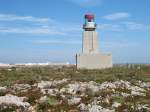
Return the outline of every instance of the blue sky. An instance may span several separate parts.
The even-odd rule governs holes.
[[[82,34],[82,25],[84,21],[83,17],[85,13],[93,13],[96,17],[95,19],[98,26],[97,30],[99,34],[99,48],[101,52],[108,53],[112,53],[114,63],[150,63],[150,13],[149,15],[150,7],[150,0],[0,0],[0,63],[12,63],[35,62],[68,62],[75,63],[75,54],[81,52]]]

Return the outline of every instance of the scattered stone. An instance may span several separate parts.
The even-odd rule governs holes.
[[[70,79],[63,79],[61,80],[46,81],[42,81],[39,83],[38,84],[38,88],[43,89],[47,89],[55,87],[64,83],[68,83],[66,82]]]
[[[0,87],[0,92],[5,93],[7,89],[7,87]]]
[[[123,97],[127,97],[131,95],[130,94],[122,92],[120,93]]]
[[[134,85],[127,81],[119,80],[121,81],[109,82],[97,83],[93,81],[86,82],[72,81],[67,81],[70,79],[61,79],[63,80],[43,81],[42,81],[33,85],[25,84],[14,84],[14,85],[10,87],[10,93],[16,94],[18,92],[26,92],[21,94],[22,97],[25,93],[25,96],[31,96],[30,100],[31,99],[32,101],[32,95],[30,95],[30,91],[31,89],[36,90],[36,89],[41,93],[39,97],[34,97],[34,101],[38,102],[37,103],[37,104],[30,106],[30,104],[24,100],[25,98],[12,95],[8,95],[2,94],[6,96],[0,96],[0,106],[6,107],[7,109],[7,106],[16,106],[20,108],[21,107],[29,111],[30,112],[36,112],[37,105],[40,104],[45,104],[45,103],[54,107],[64,105],[64,104],[76,107],[81,111],[79,112],[114,112],[116,108],[120,108],[121,104],[118,99],[117,103],[115,100],[117,100],[114,98],[119,98],[120,100],[129,96],[146,96],[148,92],[146,92],[150,90],[150,82],[142,82],[140,81]],[[138,105],[137,109],[139,110],[137,111],[148,110],[149,112],[149,105]],[[9,90],[9,87],[0,87],[0,92],[5,92]],[[70,109],[72,110],[67,110],[73,112],[78,110]],[[107,104],[106,105],[104,109],[103,104]],[[51,108],[49,111],[53,111]],[[123,110],[127,110],[126,108]]]
[[[77,82],[70,84],[67,85],[67,87],[61,89],[60,92],[63,93],[68,93],[74,95],[78,93],[82,94],[83,96],[82,92],[83,93],[89,92],[87,91],[88,89],[89,91],[90,92],[94,94],[94,93],[99,92],[99,87],[96,85],[98,84],[92,81],[90,82]]]
[[[70,99],[68,99],[68,105],[75,105],[80,103],[81,99],[82,98],[77,97],[73,97]]]
[[[54,97],[42,96],[44,97],[41,97],[38,101],[39,104],[45,104],[46,105],[47,104],[53,106],[59,105],[61,103]]]
[[[79,106],[78,104],[78,108],[79,108],[81,112],[87,112],[88,111],[88,107],[83,103],[82,102]]]
[[[44,96],[40,98],[38,102],[38,103],[42,104],[40,103],[45,103],[47,100],[48,99],[47,96]]]
[[[43,95],[47,94],[51,96],[55,96],[59,94],[59,90],[57,89],[41,89],[42,94],[45,94]]]
[[[114,102],[112,106],[112,107],[117,108],[122,105],[120,104],[122,103]]]
[[[145,93],[141,93],[137,91],[132,91],[131,94],[133,96],[145,96]]]
[[[10,106],[8,107],[13,106],[21,107],[25,110],[31,105],[27,102],[24,102],[24,97],[19,97],[9,94],[8,95],[2,96],[0,96],[0,105],[3,105],[5,107],[6,106]]]
[[[143,110],[150,111],[150,107],[149,109],[148,105],[138,105],[138,110],[141,111]]]
[[[16,92],[27,92],[30,88],[31,90],[31,85],[27,84],[15,84],[10,88]]]
[[[145,88],[149,90],[150,90],[150,82],[145,82],[147,83],[139,81],[138,84],[140,87]]]
[[[67,112],[78,112],[78,110],[76,109],[72,109]]]
[[[36,107],[37,106],[31,106],[28,108],[28,112],[37,112]]]
[[[89,103],[88,108],[89,108],[88,111],[91,112],[115,112],[115,110],[111,110],[104,108],[99,105],[90,105]]]

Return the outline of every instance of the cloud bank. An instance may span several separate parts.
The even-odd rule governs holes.
[[[106,14],[103,18],[107,20],[119,20],[127,18],[131,17],[130,16],[130,14],[126,12],[116,12],[118,13],[114,13],[107,15]]]
[[[0,14],[0,21],[24,21],[37,22],[43,22],[41,23],[46,22],[53,21],[51,19],[45,18],[39,18],[31,16],[22,16],[7,14]]]
[[[66,0],[70,2],[71,2],[80,6],[82,6],[87,7],[85,6],[90,7],[95,6],[100,4],[102,1],[103,0]]]
[[[78,32],[80,27],[77,25],[68,25],[60,23],[50,18],[42,18],[31,16],[23,16],[8,14],[0,14],[0,33],[10,33],[27,34],[31,34],[35,35],[39,34],[46,35],[68,35],[68,33]],[[10,23],[8,24],[4,24],[4,22]],[[23,23],[25,22],[26,24]],[[70,27],[73,26],[75,27]]]

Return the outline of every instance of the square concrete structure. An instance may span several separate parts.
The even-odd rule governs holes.
[[[78,59],[76,59],[77,63],[77,68],[80,69],[98,69],[111,68],[112,66],[112,58],[111,54],[103,54],[97,53],[99,54],[78,54],[76,58]]]
[[[98,37],[96,30],[96,25],[94,21],[94,16],[90,14],[86,14],[88,15],[85,15],[85,24],[83,26],[84,31],[83,32],[82,50],[82,53],[81,54],[77,54],[76,57],[76,63],[77,69],[98,69],[111,68],[112,66],[112,55],[110,54],[104,54],[99,52],[98,49],[98,41],[97,37]]]

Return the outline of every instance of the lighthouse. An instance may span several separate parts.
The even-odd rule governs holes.
[[[82,52],[81,54],[77,54],[76,57],[76,63],[77,69],[99,69],[108,68],[112,67],[112,55],[110,54],[106,54],[99,52],[98,39],[98,35],[96,30],[97,26],[97,24],[95,22],[95,18],[93,14],[85,14],[84,18],[85,20],[84,24],[83,25],[83,29],[82,46]]]
[[[86,54],[90,54],[97,53],[98,51],[98,47],[97,32],[95,31],[96,29],[96,24],[94,20],[94,15],[92,15],[86,14],[85,17],[85,23],[83,25],[83,30],[84,28],[83,35],[83,45],[82,52]]]

